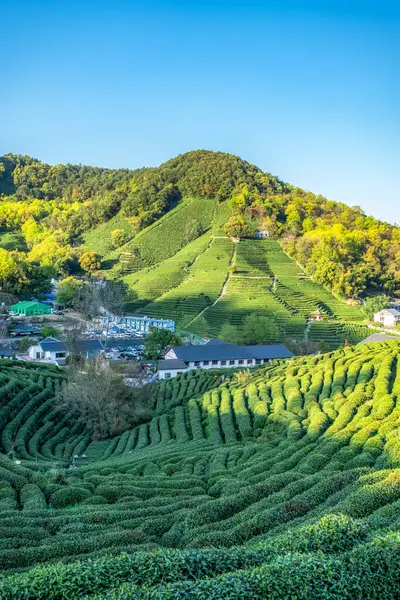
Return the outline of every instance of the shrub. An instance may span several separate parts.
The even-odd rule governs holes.
[[[70,486],[70,487],[62,489],[56,492],[51,496],[51,500],[50,504],[51,508],[63,508],[69,506],[74,505],[85,500],[91,496],[91,493],[87,489],[75,486]]]

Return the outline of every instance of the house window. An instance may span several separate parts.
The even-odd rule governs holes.
[[[209,364],[209,361],[207,360],[208,361],[203,361],[203,365],[206,366],[210,365]]]
[[[213,360],[212,363],[212,365],[218,365],[218,360]]]
[[[221,360],[221,366],[222,366],[226,365],[227,361],[225,360]]]
[[[255,364],[256,362],[256,366],[257,365],[261,364],[261,359],[256,359]]]
[[[40,352],[36,352],[36,358],[39,359],[41,358],[41,353]]]
[[[166,372],[164,375],[164,378],[167,379],[171,378],[171,374],[170,372]]]
[[[247,362],[248,365],[252,365],[253,364],[253,360],[252,359],[248,359]]]
[[[56,352],[55,357],[56,358],[64,358],[65,356],[65,352]]]
[[[239,359],[238,363],[239,365],[243,365],[244,364],[244,360],[243,359]]]
[[[184,372],[180,371],[179,371],[178,370],[177,375],[180,375]]]
[[[195,361],[194,365],[195,365],[198,369],[201,365],[200,361]]]
[[[235,365],[235,360],[230,360],[229,363],[229,365]]]

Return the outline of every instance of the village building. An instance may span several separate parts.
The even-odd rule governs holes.
[[[255,236],[256,239],[266,239],[270,237],[269,231],[265,229],[260,229],[256,231]]]
[[[374,322],[379,324],[383,327],[396,327],[400,322],[400,311],[396,309],[392,308],[386,308],[374,314]]]
[[[41,329],[31,324],[20,323],[14,326],[13,327],[10,333],[10,337],[31,337],[40,336],[41,332]]]
[[[158,378],[161,380],[165,379],[169,379],[186,372],[189,368],[186,363],[182,360],[176,359],[166,359],[158,361]]]
[[[277,358],[290,358],[294,355],[282,344],[238,346],[215,339],[211,339],[206,345],[186,346],[175,346],[166,353],[164,360],[159,362],[159,379],[169,379],[186,370],[199,368],[204,369],[233,368],[244,367],[249,368],[263,364]],[[167,369],[170,362],[171,368]]]
[[[151,327],[155,327],[168,330],[175,333],[175,320],[170,320],[150,317],[143,315],[114,315],[108,314],[100,318],[100,322],[103,327],[117,327],[130,329],[142,333],[148,333]]]
[[[12,349],[7,347],[0,347],[0,359],[13,359],[14,355],[14,353]]]
[[[28,355],[20,355],[20,359],[24,360],[41,361],[61,365],[65,364],[66,359],[69,355],[70,351],[66,343],[51,337],[48,337],[29,348]],[[96,357],[104,351],[104,347],[100,340],[81,340],[76,343],[76,352],[84,358],[88,359]]]
[[[53,309],[47,304],[35,301],[22,301],[15,304],[11,307],[12,312],[18,315],[23,316],[33,316],[51,314]]]

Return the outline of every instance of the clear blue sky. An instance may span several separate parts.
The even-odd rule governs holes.
[[[2,69],[0,152],[29,154],[51,163],[77,162],[108,167],[135,167],[155,165],[189,149],[206,148],[234,153],[289,182],[336,200],[361,205],[367,212],[384,219],[400,222],[400,187],[398,181],[400,158],[400,3],[381,0],[339,0],[328,2],[321,0],[213,0],[159,1],[45,0],[12,2],[0,0],[2,19]]]

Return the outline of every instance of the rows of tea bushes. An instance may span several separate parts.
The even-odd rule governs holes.
[[[347,304],[343,301],[335,297],[327,290],[322,286],[312,281],[294,261],[284,253],[278,242],[268,239],[257,243],[262,244],[264,250],[266,254],[267,261],[273,274],[277,276],[280,283],[283,287],[280,290],[286,300],[295,308],[300,309],[306,298],[310,301],[310,309],[313,309],[313,304],[328,315],[333,317],[351,322],[362,322],[363,316],[358,308]],[[290,299],[290,291],[292,294],[292,299]],[[301,296],[304,299],[300,302]]]
[[[351,344],[356,344],[370,336],[373,331],[366,326],[355,323],[347,323],[331,320],[316,322],[312,322],[309,331],[309,339],[317,342],[324,341],[333,349],[344,344],[346,340]]]
[[[210,235],[206,233],[190,243],[172,257],[163,261],[160,264],[142,269],[124,277],[124,281],[131,287],[135,289],[137,297],[136,301],[131,305],[135,310],[139,305],[143,306],[174,288],[178,286],[184,279],[188,272],[188,268],[207,248],[211,241]]]
[[[234,260],[235,270],[228,282],[224,294],[215,305],[207,309],[203,314],[203,320],[199,328],[195,320],[191,326],[199,334],[217,336],[223,323],[229,322],[241,330],[244,318],[249,314],[257,314],[268,317],[278,325],[279,334],[271,337],[267,341],[271,343],[281,341],[287,337],[295,339],[304,339],[306,328],[306,322],[316,311],[320,311],[330,320],[327,326],[323,323],[313,323],[309,339],[320,341],[324,340],[333,348],[341,346],[347,338],[352,343],[360,342],[360,336],[367,337],[368,331],[360,325],[348,325],[338,319],[344,319],[357,323],[363,318],[358,310],[335,298],[325,289],[312,281],[283,251],[278,242],[267,240],[242,240],[236,246],[236,252]]]
[[[212,199],[193,199],[187,198],[179,203],[175,208],[171,210],[150,226],[143,230],[125,245],[107,254],[106,260],[115,260],[124,252],[131,252],[134,248],[136,257],[131,266],[135,268],[141,268],[157,264],[173,256],[193,239],[188,231],[188,224],[192,225],[193,230],[199,231],[205,231],[211,226],[216,208],[216,201]],[[140,253],[135,252],[136,247],[140,247]]]
[[[0,366],[1,429],[0,482],[1,533],[0,564],[4,574],[0,581],[0,598],[201,598],[270,597],[331,598],[335,590],[344,598],[394,598],[399,590],[399,556],[400,457],[398,397],[400,393],[399,342],[351,346],[328,354],[273,362],[245,376],[233,373],[195,371],[153,386],[153,413],[152,420],[111,440],[93,441],[90,426],[76,427],[74,416],[55,410],[54,395],[63,378],[61,370],[14,363]],[[73,454],[79,454],[75,469],[68,468]]]
[[[174,319],[181,328],[185,328],[188,322],[195,318],[205,309],[213,304],[221,293],[227,276],[228,268],[232,258],[233,250],[233,243],[227,238],[214,238],[208,249],[189,267],[187,278],[181,284],[162,295],[142,309],[147,315]]]

